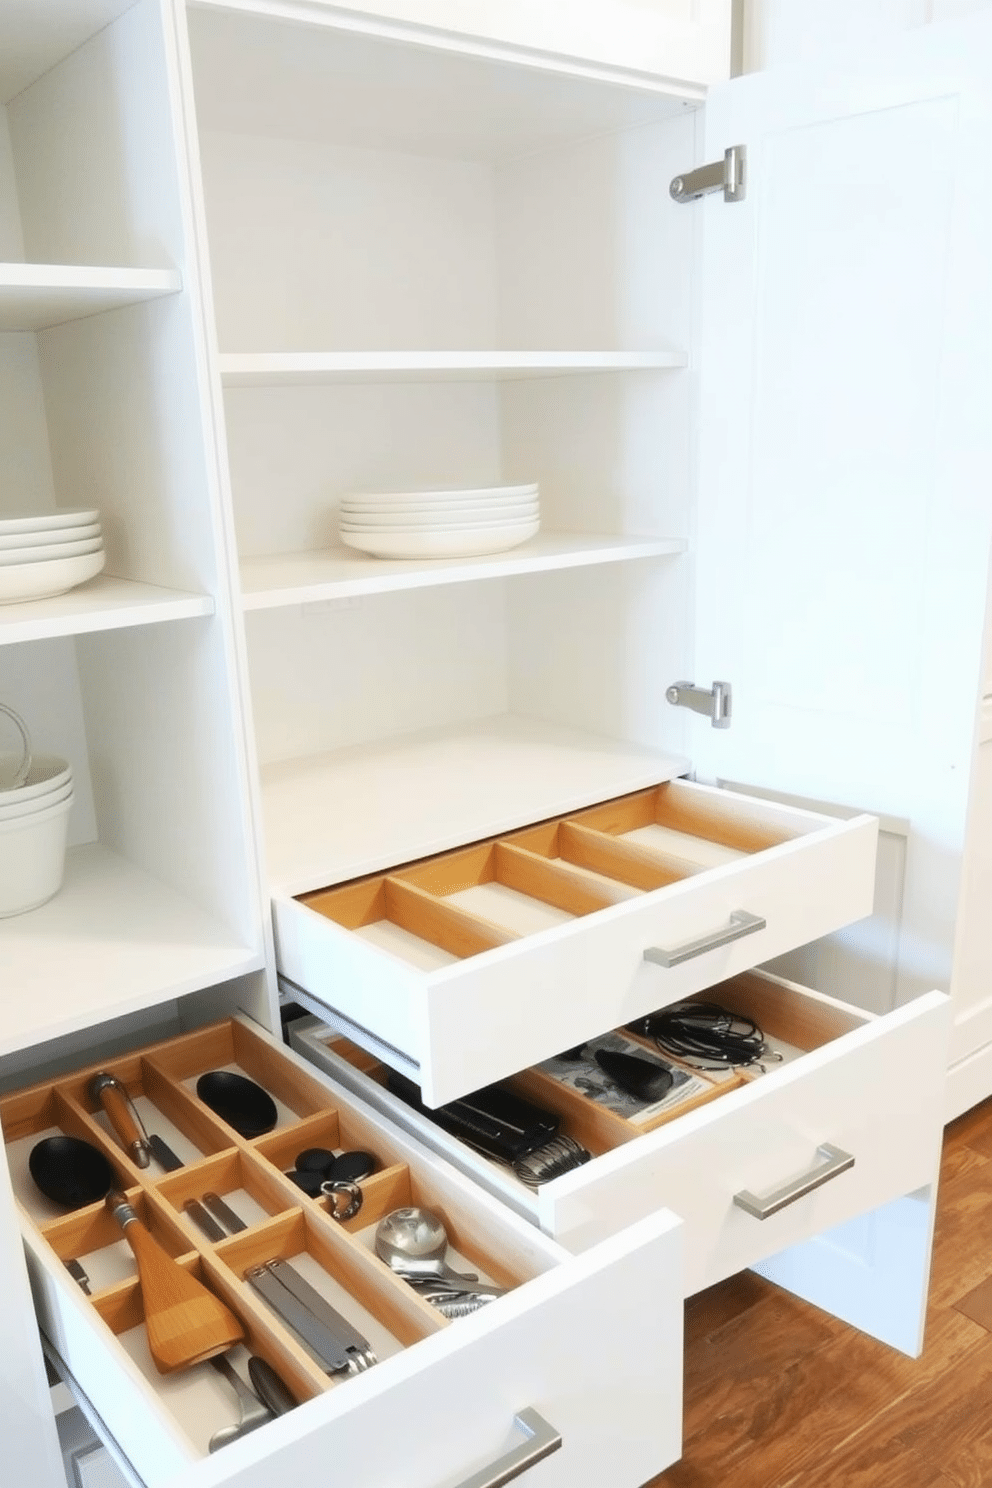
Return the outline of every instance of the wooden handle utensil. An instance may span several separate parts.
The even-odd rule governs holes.
[[[149,1167],[150,1151],[147,1136],[128,1097],[126,1090],[117,1078],[105,1072],[99,1072],[90,1082],[90,1093],[102,1106],[113,1128],[122,1141],[128,1154],[138,1167],[142,1169]]]
[[[162,1248],[140,1220],[123,1193],[112,1189],[105,1199],[108,1209],[120,1225],[135,1257],[142,1292],[149,1349],[156,1368],[162,1373],[169,1373],[207,1359],[228,1349],[245,1339],[244,1329],[235,1315],[209,1290],[181,1267]]]

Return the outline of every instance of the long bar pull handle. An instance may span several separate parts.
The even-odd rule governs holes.
[[[817,1147],[817,1156],[826,1160],[810,1171],[782,1187],[763,1196],[756,1195],[747,1190],[743,1190],[733,1195],[733,1204],[759,1220],[763,1221],[854,1166],[856,1157],[825,1141]]]
[[[651,947],[644,950],[644,959],[666,968],[670,968],[722,946],[764,929],[767,923],[764,918],[742,910],[736,910],[730,913],[729,925],[697,939],[669,948]]]
[[[526,1439],[522,1444],[511,1449],[488,1467],[480,1470],[458,1484],[456,1488],[501,1488],[562,1446],[562,1438],[559,1432],[532,1407],[523,1409],[514,1416],[514,1425]]]

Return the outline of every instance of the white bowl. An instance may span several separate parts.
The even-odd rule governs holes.
[[[464,528],[442,532],[396,532],[354,533],[341,531],[341,541],[347,545],[375,557],[399,559],[418,558],[442,558],[480,556],[506,551],[533,537],[539,531],[540,523],[536,521],[481,529]]]
[[[527,485],[459,489],[455,488],[427,491],[367,493],[349,493],[341,498],[342,503],[361,509],[376,510],[384,506],[434,505],[487,503],[537,498],[540,490],[535,482]]]
[[[340,507],[340,518],[354,524],[367,523],[377,525],[393,524],[398,525],[412,525],[427,521],[478,521],[501,516],[510,517],[533,514],[539,511],[539,502],[535,497],[516,502],[496,503],[465,506],[386,508],[376,511],[358,511],[348,506]]]
[[[80,526],[100,522],[100,513],[98,509],[87,509],[77,511],[63,510],[36,516],[0,517],[0,534],[25,533]]]
[[[101,551],[103,546],[102,538],[98,535],[91,538],[28,546],[0,551],[0,568],[26,563],[47,562]]]
[[[63,880],[69,815],[73,801],[71,793],[65,800],[45,811],[7,823],[0,823],[0,918],[9,917],[38,907],[57,893]]]
[[[0,604],[12,603],[51,597],[64,593],[98,575],[106,563],[106,553],[102,551],[48,562],[38,562],[0,567]]]
[[[45,530],[4,534],[0,522],[0,551],[7,551],[30,546],[45,546],[69,541],[74,542],[102,536],[99,521],[77,526],[66,526]]]
[[[56,756],[34,755],[24,784],[15,788],[5,788],[3,782],[12,778],[21,757],[13,753],[0,754],[0,804],[7,804],[15,798],[20,801],[32,799],[58,789],[72,778],[72,769],[68,761]]]
[[[73,792],[73,783],[70,778],[61,787],[34,798],[19,802],[15,801],[7,804],[0,795],[0,824],[10,822],[45,811],[67,799]],[[16,795],[16,791],[4,794]]]

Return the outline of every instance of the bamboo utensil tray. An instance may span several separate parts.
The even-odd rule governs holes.
[[[139,1217],[165,1251],[230,1307],[245,1327],[245,1348],[269,1361],[301,1403],[348,1382],[350,1375],[331,1377],[243,1279],[248,1268],[278,1257],[287,1260],[364,1335],[380,1361],[452,1325],[374,1255],[373,1240],[377,1220],[394,1208],[419,1203],[439,1213],[451,1238],[450,1259],[509,1289],[526,1277],[486,1252],[461,1215],[451,1212],[426,1176],[395,1157],[388,1133],[345,1101],[338,1104],[326,1086],[241,1022],[231,1019],[0,1098],[0,1117],[14,1192],[25,1223],[32,1226],[62,1262],[81,1262],[90,1287],[90,1305],[202,1453],[215,1430],[238,1419],[235,1399],[227,1383],[204,1363],[163,1378],[148,1353],[136,1265],[123,1235],[102,1201],[67,1213],[38,1191],[28,1171],[28,1153],[41,1138],[62,1133],[87,1140],[105,1155]],[[358,1213],[342,1224],[331,1217],[327,1198],[310,1199],[286,1175],[299,1151],[312,1146],[371,1150],[380,1164],[360,1185],[364,1201]],[[90,1079],[101,1069],[119,1078],[152,1129],[161,1132],[186,1165],[171,1173],[135,1167],[89,1091]],[[198,1099],[196,1078],[213,1069],[231,1069],[257,1082],[274,1098],[279,1116],[274,1130],[248,1141]],[[184,1201],[212,1192],[224,1197],[248,1228],[212,1243],[183,1210]],[[237,1348],[230,1356],[244,1378],[245,1351]]]
[[[728,812],[680,793],[679,782],[668,783],[380,874],[298,896],[300,903],[425,968],[475,956],[541,930],[670,885],[718,865],[790,840],[798,832],[780,823],[771,824],[745,809]]]

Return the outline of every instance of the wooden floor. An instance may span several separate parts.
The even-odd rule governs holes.
[[[920,1360],[908,1360],[746,1272],[688,1301],[686,1311],[684,1458],[645,1488],[919,1488],[992,1488],[992,1286],[970,1295],[992,1276],[992,1100],[946,1128],[925,1349]],[[958,1309],[963,1301],[970,1311],[986,1314],[987,1328]]]

